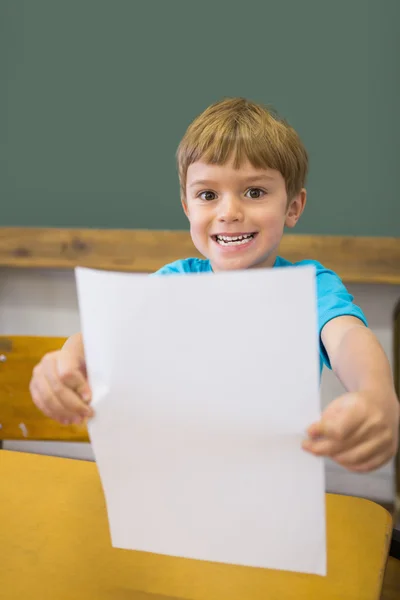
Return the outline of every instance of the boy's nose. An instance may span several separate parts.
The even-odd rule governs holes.
[[[223,198],[225,199],[219,204],[219,211],[218,218],[220,222],[232,222],[239,221],[243,220],[243,212],[240,200],[234,197]]]

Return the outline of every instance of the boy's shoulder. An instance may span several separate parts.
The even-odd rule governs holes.
[[[333,275],[337,275],[332,271],[331,271],[325,267],[319,262],[315,260],[310,259],[306,259],[296,262],[292,262],[280,256],[277,256],[274,267],[293,267],[312,266],[315,268],[317,275],[323,272],[332,273]]]
[[[316,260],[307,259],[296,262],[291,262],[279,256],[278,256],[274,265],[274,267],[293,267],[312,266],[315,268],[316,276],[316,281],[318,296],[331,293],[347,292],[346,288],[343,283],[339,275]]]

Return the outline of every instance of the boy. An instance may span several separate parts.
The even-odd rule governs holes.
[[[189,221],[192,240],[205,259],[190,258],[167,265],[155,273],[161,275],[194,272],[214,272],[237,269],[285,267],[291,264],[276,254],[285,227],[294,228],[302,213],[306,202],[305,182],[308,166],[307,153],[296,132],[286,123],[261,106],[240,98],[223,100],[209,107],[190,125],[179,146],[177,156],[183,209]],[[387,359],[378,341],[366,325],[365,317],[336,275],[315,261],[303,261],[297,264],[313,263],[316,269],[320,342],[320,363],[332,368],[348,392],[333,401],[324,412],[319,422],[311,424],[302,448],[316,455],[328,456],[351,471],[364,472],[379,468],[395,454],[398,442],[399,408]],[[79,422],[93,414],[90,404],[90,391],[86,377],[84,351],[81,333],[70,337],[61,350],[46,355],[34,369],[30,390],[35,403],[46,415],[64,423]]]

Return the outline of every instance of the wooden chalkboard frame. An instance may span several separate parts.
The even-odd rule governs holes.
[[[193,246],[188,232],[182,231],[113,229],[31,228],[7,227],[0,228],[0,267],[54,269],[72,269],[76,266],[83,266],[100,269],[135,272],[153,272],[163,265],[176,259],[199,255]],[[332,269],[346,282],[391,284],[400,285],[400,238],[376,237],[360,237],[309,235],[285,235],[281,244],[279,253],[289,260],[294,261],[311,258],[319,261],[327,267]]]

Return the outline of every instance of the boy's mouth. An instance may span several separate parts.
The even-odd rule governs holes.
[[[221,234],[213,235],[212,237],[215,242],[222,246],[240,246],[245,244],[251,241],[257,235],[257,231],[252,233],[246,233],[233,235]]]

